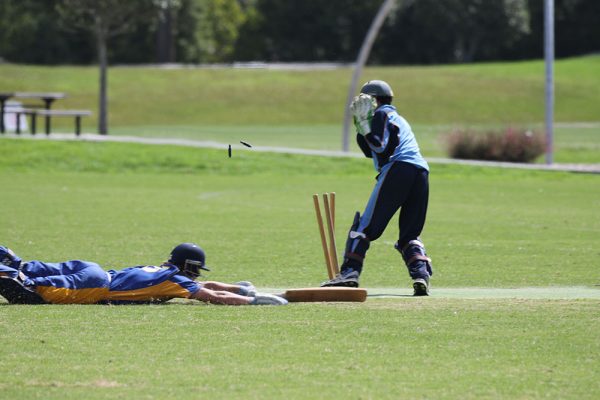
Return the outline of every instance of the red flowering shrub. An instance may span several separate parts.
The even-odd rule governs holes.
[[[447,148],[450,158],[463,159],[515,162],[531,162],[541,155],[545,152],[545,141],[543,135],[527,130],[520,130],[513,128],[509,128],[502,132],[496,132],[492,131],[483,133],[465,130],[456,130],[450,133],[447,137]]]

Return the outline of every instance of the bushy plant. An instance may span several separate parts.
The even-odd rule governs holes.
[[[515,162],[531,162],[541,155],[545,152],[545,140],[543,135],[538,132],[527,130],[512,128],[508,128],[502,132],[495,131],[481,132],[477,132],[470,130],[456,130],[447,135],[446,141],[448,154],[451,158],[481,160]]]

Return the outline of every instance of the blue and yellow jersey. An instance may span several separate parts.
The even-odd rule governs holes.
[[[153,266],[140,266],[116,270],[105,271],[98,264],[87,261],[74,260],[60,263],[47,263],[39,261],[31,261],[23,264],[20,271],[28,278],[24,280],[25,285],[31,286],[46,302],[56,304],[90,304],[104,302],[134,303],[140,302],[165,301],[174,298],[186,298],[201,289],[201,284],[179,274],[179,270],[176,266],[166,263],[159,267]]]
[[[133,301],[143,302],[161,300],[168,300],[174,298],[186,298],[201,289],[201,284],[181,275],[178,275],[179,270],[176,266],[166,263],[159,267],[153,266],[142,266],[127,268],[119,271],[111,270],[108,272],[111,277],[110,289],[106,300],[111,301]]]
[[[104,300],[108,294],[109,290],[110,276],[98,264],[86,261],[74,260],[60,263],[47,263],[39,261],[30,261],[22,265],[21,272],[28,278],[23,282],[27,285],[35,287],[36,292],[47,302],[57,304],[92,304]]]

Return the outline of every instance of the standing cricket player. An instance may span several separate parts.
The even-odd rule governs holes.
[[[395,213],[400,207],[399,226],[399,238],[395,247],[401,254],[412,279],[415,296],[425,296],[429,294],[429,281],[432,274],[431,260],[426,254],[424,246],[419,237],[423,229],[426,217],[429,189],[428,182],[429,166],[420,153],[416,139],[408,122],[401,116],[391,104],[394,92],[386,82],[379,80],[374,80],[366,83],[361,89],[361,94],[354,99],[350,107],[357,131],[357,143],[366,157],[373,159],[374,167],[378,173],[375,185],[362,216],[357,212],[348,235],[343,263],[339,274],[331,280],[325,282],[320,286],[339,286],[358,287],[365,256],[371,242],[379,238]]]

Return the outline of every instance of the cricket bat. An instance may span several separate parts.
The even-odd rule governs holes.
[[[365,289],[344,287],[319,287],[315,288],[307,288],[289,289],[280,295],[290,302],[364,302],[367,297],[367,290]]]

